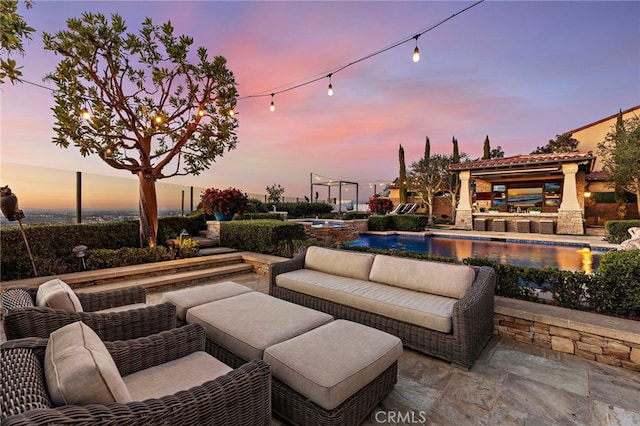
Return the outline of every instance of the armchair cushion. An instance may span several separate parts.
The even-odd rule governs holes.
[[[115,363],[105,345],[94,331],[82,322],[74,322],[51,333],[46,349],[44,366],[45,377],[53,405],[83,405],[95,403],[102,404],[109,402],[131,402],[131,397]]]
[[[158,398],[195,387],[229,373],[233,369],[217,359],[203,351],[197,351],[181,358],[139,371],[126,376],[123,379],[130,393],[132,399],[136,401],[142,401],[152,398]]]
[[[83,310],[81,303],[72,289],[63,281],[59,279],[53,279],[39,286],[36,296],[36,305],[56,309],[60,309],[71,312],[82,312]]]

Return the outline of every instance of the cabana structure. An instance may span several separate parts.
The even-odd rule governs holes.
[[[357,208],[359,197],[359,184],[356,182],[329,179],[316,175],[314,180],[314,175],[313,171],[310,175],[310,199],[314,201],[314,190],[316,186],[328,187],[328,196],[327,201],[330,203],[337,204],[339,213],[342,213],[342,190],[343,186],[355,185],[356,192],[354,206],[357,213],[358,206]],[[331,198],[331,188],[338,186],[338,195],[337,200]]]
[[[449,168],[459,173],[461,183],[460,198],[456,213],[456,227],[469,230],[474,229],[492,231],[534,232],[567,234],[584,234],[586,175],[591,172],[595,159],[593,152],[571,152],[555,154],[531,154],[453,164]]]

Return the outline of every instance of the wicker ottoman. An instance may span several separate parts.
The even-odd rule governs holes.
[[[520,233],[529,233],[530,231],[530,221],[528,220],[517,220],[516,223],[516,231]]]
[[[382,331],[346,320],[336,320],[296,337],[267,348],[264,353],[264,361],[270,364],[273,378],[272,397],[274,411],[290,422],[300,425],[359,425],[384,397],[391,391],[397,380],[397,361],[403,352],[401,339]]]
[[[161,299],[161,303],[168,302],[176,306],[176,314],[179,325],[184,325],[186,322],[186,313],[188,309],[203,304],[254,291],[252,289],[241,285],[231,281],[226,281],[218,283],[211,284],[164,293]]]
[[[205,329],[207,337],[207,351],[223,362],[229,359],[223,354],[219,354],[212,346],[220,346],[238,357],[241,361],[230,359],[235,366],[245,364],[245,360],[262,359],[264,350],[268,347],[292,338],[334,320],[331,315],[275,298],[260,292],[249,292],[243,294],[196,306],[187,311],[186,319],[189,324],[198,323]]]
[[[492,221],[493,227],[493,231],[496,232],[506,232],[506,220],[504,219],[496,219]]]

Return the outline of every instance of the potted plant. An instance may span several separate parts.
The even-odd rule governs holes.
[[[528,213],[531,214],[535,215],[536,214],[540,214],[542,209],[540,208],[542,207],[529,207],[528,209]]]
[[[248,195],[235,188],[230,188],[222,190],[215,188],[209,188],[204,191],[201,197],[201,201],[202,207],[207,215],[213,215],[218,220],[231,220],[234,214],[242,214],[247,212],[248,202]]]
[[[489,213],[495,214],[499,213],[500,209],[501,208],[497,207],[494,206],[489,208]]]
[[[391,200],[387,198],[385,198],[378,196],[374,196],[369,199],[368,207],[371,212],[376,214],[383,215],[387,213],[393,209],[393,204]]]

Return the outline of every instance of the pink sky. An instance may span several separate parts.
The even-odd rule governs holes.
[[[404,145],[407,164],[419,159],[424,150],[425,137],[429,135],[432,153],[450,154],[452,136],[458,139],[461,151],[475,158],[481,156],[485,135],[489,135],[492,148],[501,146],[507,155],[527,153],[561,133],[616,113],[640,103],[640,2],[505,2],[488,0],[418,38],[421,62],[412,63],[413,41],[333,74],[334,97],[327,96],[327,79],[275,96],[276,112],[269,112],[270,97],[239,99],[237,110],[239,125],[237,149],[226,154],[200,176],[170,179],[161,182],[204,187],[236,187],[250,193],[265,193],[265,186],[277,183],[285,187],[285,197],[308,196],[310,172],[334,179],[360,182],[361,200],[370,195],[369,182],[391,181],[398,175],[398,145]],[[470,5],[474,2],[277,2],[155,1],[69,2],[40,0],[28,11],[20,4],[22,16],[39,32],[26,45],[26,55],[20,60],[26,80],[43,85],[42,76],[53,70],[60,58],[42,49],[41,32],[54,33],[65,28],[65,20],[86,11],[122,14],[130,31],[137,31],[147,15],[159,24],[171,19],[177,33],[194,37],[194,48],[205,46],[211,56],[224,55],[236,77],[240,97],[274,92],[313,79],[398,41],[409,38]],[[53,142],[52,92],[29,84],[5,85],[1,89],[1,162],[128,178],[126,173],[112,169],[97,158],[83,158],[76,148],[60,149]],[[1,185],[17,186],[20,176],[1,172]]]

